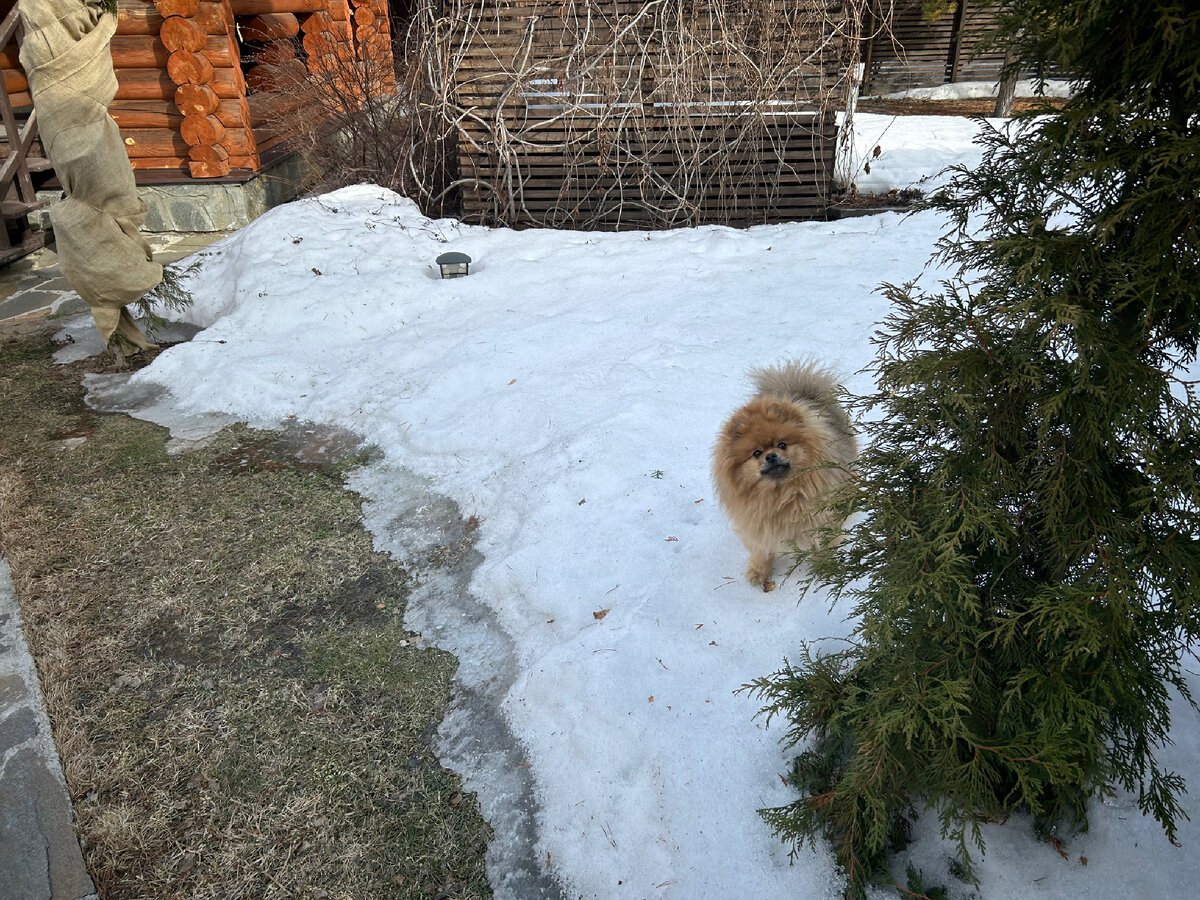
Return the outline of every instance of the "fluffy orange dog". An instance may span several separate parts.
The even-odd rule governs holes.
[[[751,556],[745,576],[768,592],[776,586],[771,577],[776,554],[788,550],[793,541],[799,548],[811,548],[820,540],[820,529],[841,525],[839,518],[818,508],[823,497],[848,477],[848,468],[857,456],[857,443],[848,416],[835,397],[836,382],[831,373],[817,365],[792,363],[750,371],[758,393],[733,414],[720,432],[714,452],[713,474],[720,501]]]

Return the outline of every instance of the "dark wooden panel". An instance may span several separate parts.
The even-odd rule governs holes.
[[[813,23],[811,12],[844,15],[841,0],[770,0],[745,7],[707,0],[658,5],[629,0],[500,0],[474,12],[470,28],[463,26],[455,76],[455,99],[465,114],[459,121],[459,175],[464,180],[464,218],[474,221],[585,227],[656,227],[713,222],[742,225],[823,215],[833,167],[835,128],[829,110],[840,104],[848,48],[828,24]],[[720,29],[738,16],[751,17],[763,36],[758,48],[751,41],[732,46]],[[654,52],[664,41],[684,41],[691,65],[684,76],[670,67],[671,52]]]
[[[920,0],[889,0],[877,5],[876,17],[865,24],[863,32],[871,36],[869,49],[864,53],[867,64],[862,90],[874,94],[890,93],[921,87],[934,87],[952,81],[995,81],[1003,64],[1003,52],[982,49],[980,45],[995,29],[999,7],[997,0],[965,0],[965,10],[961,16],[952,9],[933,22],[924,21]],[[890,32],[882,23],[882,10],[891,6]]]

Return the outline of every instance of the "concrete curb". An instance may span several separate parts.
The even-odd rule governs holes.
[[[86,868],[74,827],[73,813],[34,664],[26,640],[7,562],[0,558],[0,900],[96,900],[95,888]]]

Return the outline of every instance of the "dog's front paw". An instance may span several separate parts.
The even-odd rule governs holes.
[[[774,589],[775,583],[771,578],[774,561],[773,554],[752,554],[746,573],[747,580],[754,584],[762,586],[763,590],[768,592]]]

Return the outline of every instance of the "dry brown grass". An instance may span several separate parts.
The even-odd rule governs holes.
[[[97,361],[54,367],[46,335],[0,342],[0,394],[7,398],[0,424],[0,549],[11,566],[75,807],[88,865],[104,900],[127,898],[411,898],[488,896],[482,858],[489,834],[472,797],[433,757],[428,739],[445,710],[455,660],[405,632],[400,619],[412,574],[375,551],[360,524],[357,499],[343,488],[337,470],[298,464],[278,438],[235,427],[206,449],[170,457],[162,429],[122,416],[100,416],[82,406],[79,380]]]

